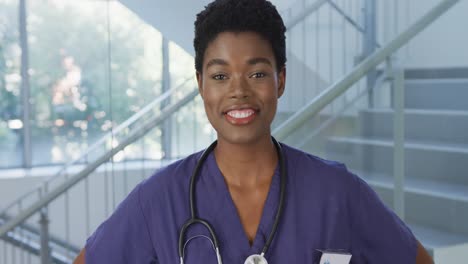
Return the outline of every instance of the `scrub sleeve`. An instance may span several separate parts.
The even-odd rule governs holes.
[[[355,204],[351,213],[352,244],[356,246],[352,263],[381,263],[379,264],[404,263],[412,264],[416,262],[417,247],[416,239],[410,230],[402,220],[382,202],[373,189],[359,177],[355,176],[358,183],[355,193],[353,192]]]
[[[86,264],[103,263],[111,263],[115,264],[126,263],[158,263],[156,259],[152,241],[149,234],[147,223],[140,204],[140,183],[123,201],[109,218],[103,223],[98,228],[87,241],[86,246],[85,258]]]

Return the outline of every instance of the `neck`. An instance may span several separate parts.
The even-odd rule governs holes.
[[[217,163],[228,185],[242,187],[255,187],[270,181],[274,173],[278,160],[276,148],[270,136],[267,136],[253,143],[245,144],[234,144],[224,140],[219,140],[214,152]]]

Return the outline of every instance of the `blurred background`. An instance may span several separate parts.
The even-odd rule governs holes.
[[[158,168],[208,146],[217,137],[206,118],[197,89],[194,68],[193,27],[195,16],[210,1],[112,0],[0,0],[0,263],[71,263],[93,230],[107,217],[138,182],[150,176]],[[340,161],[374,188],[385,203],[405,221],[438,263],[462,263],[468,259],[468,51],[468,37],[466,33],[468,0],[273,0],[287,26],[287,86],[273,124],[273,134],[281,141],[321,157]]]

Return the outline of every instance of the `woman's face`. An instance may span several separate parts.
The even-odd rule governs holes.
[[[206,113],[208,118],[218,135],[218,140],[228,142],[232,144],[247,144],[257,142],[264,137],[270,137],[270,126],[275,115],[277,107],[277,100],[283,94],[285,83],[285,68],[278,72],[273,52],[270,44],[257,33],[249,32],[234,33],[230,32],[222,32],[208,46],[204,54],[203,69],[202,73],[197,73],[197,77],[200,93],[203,99]]]

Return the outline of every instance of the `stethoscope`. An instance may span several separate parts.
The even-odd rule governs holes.
[[[207,157],[217,145],[217,141],[215,141],[203,152],[195,167],[190,180],[189,199],[191,214],[191,218],[185,222],[180,231],[178,244],[178,248],[180,260],[180,264],[184,264],[184,252],[186,244],[193,238],[189,238],[184,245],[184,236],[188,228],[193,224],[201,224],[207,228],[211,236],[212,240],[205,236],[201,235],[195,237],[204,237],[210,240],[216,253],[218,264],[222,264],[222,259],[220,253],[218,240],[213,228],[207,221],[197,217],[195,195],[195,186],[197,177],[201,168]],[[272,137],[272,140],[276,148],[280,167],[280,198],[272,229],[266,242],[260,254],[255,254],[251,255],[245,260],[244,264],[269,264],[264,256],[268,249],[275,235],[282,211],[285,198],[286,170],[284,163],[285,162],[280,144]]]

